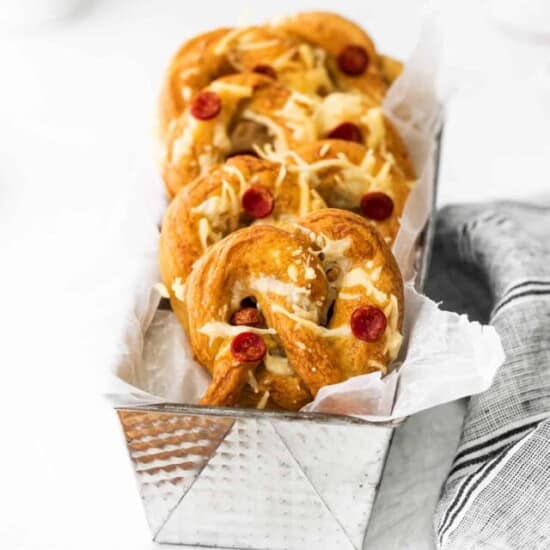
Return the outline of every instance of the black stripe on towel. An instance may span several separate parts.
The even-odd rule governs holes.
[[[540,419],[512,429],[490,439],[463,450],[455,456],[453,467],[449,473],[449,475],[453,474],[456,471],[468,465],[470,465],[468,461],[460,463],[461,459],[468,455],[484,448],[489,447],[501,441],[503,441],[514,435],[518,434],[524,431],[535,428],[540,423]],[[490,455],[482,455],[487,458]],[[509,441],[505,444],[508,445]]]
[[[507,305],[511,302],[519,298],[523,297],[539,295],[550,295],[550,289],[546,290],[530,290],[523,292],[519,293],[509,297],[500,303],[493,311],[491,316],[494,317],[503,307]]]
[[[455,519],[460,512],[467,504],[470,497],[475,490],[487,476],[503,460],[507,454],[507,452],[502,452],[502,454],[491,462],[487,463],[483,471],[475,482],[470,488],[467,493],[462,504],[463,505],[458,505],[458,501],[455,497],[455,500],[451,506],[456,508],[454,512],[448,521],[446,527],[443,524],[439,532],[439,539],[441,543],[445,534],[452,525]],[[477,472],[471,476],[476,476]],[[463,487],[467,484],[465,483]]]

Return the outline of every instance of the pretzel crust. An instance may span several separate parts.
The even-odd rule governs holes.
[[[312,399],[320,388],[360,374],[387,369],[398,352],[402,325],[403,293],[401,276],[390,250],[373,226],[355,214],[335,209],[325,209],[299,220],[293,232],[267,225],[242,229],[233,233],[209,249],[196,263],[185,285],[186,327],[196,359],[212,373],[212,382],[200,403],[214,405],[250,404],[253,399],[250,390],[243,392],[250,375],[254,375],[259,395],[269,391],[270,405],[295,411]],[[250,327],[232,327],[228,321],[242,299],[254,296],[267,322],[262,334],[269,351],[278,356],[283,352],[292,370],[288,374],[280,375],[267,369],[265,362],[240,364],[230,353],[230,343],[236,331]],[[372,304],[387,311],[389,332],[380,341],[368,342],[355,338],[348,327],[353,309]],[[337,278],[330,282],[325,269],[340,270]],[[325,328],[322,324],[331,305],[333,313]],[[338,243],[342,250],[331,250],[330,243]],[[296,266],[294,277],[289,271],[290,264]]]
[[[302,216],[326,206],[316,191],[308,187],[305,191],[298,185],[296,174],[289,172],[280,164],[246,155],[231,158],[223,164],[213,167],[209,173],[181,190],[169,206],[163,220],[159,245],[159,263],[163,282],[170,291],[172,309],[183,323],[185,319],[181,301],[176,297],[172,288],[174,281],[185,282],[194,264],[207,247],[239,228],[252,224],[287,225]],[[252,183],[270,191],[274,199],[274,209],[270,216],[256,221],[245,213],[241,203],[242,196]],[[201,240],[201,225],[208,228],[207,239]]]
[[[269,25],[240,28],[220,28],[197,36],[185,42],[173,56],[166,71],[159,99],[158,116],[158,128],[161,141],[165,140],[171,125],[181,116],[194,96],[214,80],[235,73],[249,72],[266,65],[274,68],[276,76],[282,85],[298,92],[310,94],[315,93],[325,94],[336,91],[358,91],[368,96],[376,104],[380,104],[389,86],[401,72],[401,64],[389,57],[379,55],[370,37],[355,23],[336,14],[327,12],[308,12],[285,18]],[[350,44],[362,46],[368,54],[370,62],[364,74],[360,76],[347,76],[337,66],[336,57],[342,49]]]

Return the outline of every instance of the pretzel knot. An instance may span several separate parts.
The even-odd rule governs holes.
[[[168,288],[175,288],[186,280],[194,264],[205,250],[235,230],[254,224],[284,225],[295,221],[300,217],[325,207],[325,203],[306,178],[297,173],[288,171],[285,165],[247,155],[232,157],[223,164],[215,166],[206,176],[198,179],[180,191],[171,203],[164,217],[159,246],[160,267],[163,280]],[[182,304],[176,295],[171,300],[173,312],[183,321],[185,317],[181,312]]]
[[[216,79],[233,73],[256,72],[278,80],[282,85],[300,93],[324,95],[336,91],[358,91],[371,97],[375,103],[380,103],[389,84],[401,72],[401,65],[392,59],[378,54],[370,37],[356,24],[335,14],[318,12],[297,14],[269,25],[233,29],[221,28],[198,36],[184,43],[173,57],[167,71],[159,103],[159,126],[161,137],[165,136],[170,124],[183,113],[197,93]]]
[[[403,310],[403,290],[401,276],[389,248],[370,223],[355,214],[335,209],[324,209],[302,218],[291,230],[262,224],[238,230],[208,249],[195,264],[184,286],[182,298],[185,312],[185,324],[196,359],[212,373],[212,381],[200,403],[212,405],[274,406],[289,410],[297,410],[312,399],[321,387],[342,381],[350,377],[378,370],[386,372],[397,357],[400,348]]]

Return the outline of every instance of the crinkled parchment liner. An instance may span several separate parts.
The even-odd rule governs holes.
[[[427,29],[401,75],[391,88],[384,103],[384,110],[399,130],[415,163],[419,179],[408,200],[401,222],[401,228],[394,246],[394,252],[406,281],[404,341],[399,359],[399,369],[382,378],[380,373],[359,376],[338,384],[322,388],[313,402],[307,405],[303,410],[352,415],[373,421],[397,420],[427,408],[487,389],[504,358],[499,336],[493,328],[468,321],[466,317],[440,310],[434,302],[416,292],[413,286],[418,237],[425,226],[431,211],[434,184],[436,141],[440,117],[440,105],[435,92],[436,64],[432,53],[437,51],[436,34]],[[157,310],[160,297],[152,285],[159,280],[156,255],[151,255],[144,264],[148,266],[135,293],[134,310],[130,316],[123,344],[124,351],[115,363],[108,393],[115,405],[142,405],[162,402],[196,404],[208,384],[209,376],[193,359],[187,338],[172,312]]]

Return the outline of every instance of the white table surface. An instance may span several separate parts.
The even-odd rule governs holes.
[[[137,244],[150,240],[161,204],[151,157],[151,122],[163,67],[180,40],[200,30],[314,8],[340,10],[368,26],[381,50],[402,57],[411,51],[419,34],[424,2],[405,0],[339,2],[333,1],[223,2],[86,0],[71,19],[41,27],[0,28],[0,171],[1,329],[0,362],[3,374],[0,404],[0,548],[13,549],[139,550],[153,548],[115,415],[98,395],[101,377],[115,353],[136,268],[133,253]],[[443,48],[442,88],[447,101],[446,125],[440,203],[523,196],[548,189],[547,168],[550,146],[547,136],[550,113],[550,45],[545,34],[532,41],[521,32],[509,32],[474,1],[442,5]],[[431,548],[431,514],[459,433],[463,403],[454,403],[414,416],[397,432],[369,534],[368,548]],[[101,297],[113,288],[120,289],[120,303],[103,303]],[[148,203],[152,214],[143,221],[135,217]],[[0,9],[0,22],[9,19],[9,0]]]

